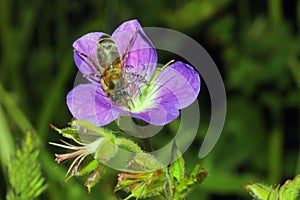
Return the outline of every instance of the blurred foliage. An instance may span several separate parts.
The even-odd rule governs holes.
[[[86,189],[81,186],[82,180],[74,179],[66,184],[62,185],[67,168],[58,167],[54,160],[54,153],[57,149],[49,146],[46,142],[58,140],[58,136],[49,128],[48,123],[53,123],[63,127],[72,118],[65,103],[65,96],[72,87],[77,71],[72,59],[72,43],[83,34],[93,31],[101,31],[110,33],[122,22],[136,17],[143,26],[161,26],[181,31],[198,41],[210,54],[222,73],[227,91],[228,103],[226,124],[217,145],[207,157],[201,160],[196,158],[207,128],[210,115],[209,106],[209,95],[204,82],[199,98],[202,119],[197,137],[190,149],[184,155],[188,172],[199,162],[209,173],[204,183],[190,195],[189,199],[218,199],[247,198],[247,193],[239,187],[251,179],[271,183],[279,183],[300,173],[299,125],[300,121],[300,63],[299,59],[300,51],[300,4],[300,0],[284,1],[280,0],[256,1],[245,0],[237,1],[229,0],[215,1],[201,0],[132,1],[124,0],[99,1],[59,0],[50,1],[34,0],[23,1],[17,0],[0,0],[0,131],[0,156],[2,167],[14,153],[15,143],[19,143],[23,133],[28,129],[34,129],[38,134],[42,146],[41,151],[42,167],[45,173],[48,188],[42,195],[42,199],[87,199]],[[90,195],[90,199],[117,199],[112,193],[116,178],[109,170]],[[168,125],[159,135],[159,139],[151,139],[155,149],[167,143],[172,135],[168,130],[175,132],[179,119]],[[4,199],[8,190],[7,179],[0,184],[1,199]],[[161,59],[168,61],[174,55],[167,56]],[[6,178],[4,166],[0,176]]]

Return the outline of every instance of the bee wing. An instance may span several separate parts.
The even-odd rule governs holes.
[[[99,67],[96,59],[97,57],[96,53],[97,54],[96,50],[99,39],[105,35],[104,33],[98,32],[93,32],[84,35],[73,43],[74,53],[74,60],[76,65],[82,74],[86,75],[89,80],[93,82],[99,82],[101,78],[94,76],[90,76],[88,75],[100,73],[98,69]]]
[[[146,80],[150,80],[155,70],[156,65],[157,61],[157,56],[156,51],[153,45],[148,37],[147,37],[138,21],[136,20],[132,20],[122,24],[116,29],[112,35],[113,40],[115,41],[118,47],[121,56],[123,60],[123,67],[126,72],[126,68],[128,65],[131,73],[136,74],[142,77],[145,77]]]
[[[97,51],[96,49],[97,55],[97,60],[99,64],[99,68],[100,67],[105,68],[112,65],[116,65],[120,63],[121,61],[120,54],[118,50],[118,48],[116,44],[110,36],[106,36],[106,35],[102,37],[101,37],[97,45]],[[101,69],[100,68],[97,70],[101,71]]]

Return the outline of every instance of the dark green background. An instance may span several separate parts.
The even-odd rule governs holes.
[[[0,0],[0,53],[0,143],[2,168],[1,173],[1,199],[4,199],[7,187],[5,166],[8,156],[18,145],[27,129],[34,128],[42,141],[41,163],[49,187],[40,199],[118,199],[111,194],[116,183],[116,172],[109,169],[88,197],[83,178],[74,179],[66,184],[62,184],[69,163],[59,165],[54,162],[54,153],[65,151],[49,145],[48,141],[58,142],[60,136],[48,127],[48,122],[63,128],[72,118],[65,103],[65,97],[68,91],[72,89],[77,69],[73,61],[72,43],[83,34],[94,31],[110,33],[123,22],[135,18],[145,27],[149,26],[164,27],[180,31],[198,41],[209,53],[216,63],[223,77],[227,93],[228,106],[226,123],[222,135],[212,152],[205,159],[198,159],[197,155],[210,118],[209,95],[204,82],[198,99],[201,107],[201,122],[197,139],[184,155],[188,171],[199,162],[209,173],[208,178],[187,199],[251,199],[240,186],[249,183],[250,179],[269,184],[282,183],[286,178],[291,178],[300,173],[299,131],[300,85],[300,36],[300,1],[294,0],[290,1],[272,0],[266,1],[234,0],[207,0],[125,1],[109,0],[105,1],[55,0],[51,1],[33,0]],[[155,148],[161,147],[174,136],[179,119],[169,124],[159,136],[151,139]],[[164,63],[174,58],[172,56],[159,51],[160,62]],[[11,106],[15,102],[19,108]]]

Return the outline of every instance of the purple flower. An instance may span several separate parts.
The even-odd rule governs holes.
[[[199,75],[190,65],[180,62],[174,62],[169,65],[162,68],[156,68],[157,60],[156,50],[149,39],[145,34],[137,20],[131,20],[120,25],[111,36],[104,33],[98,32],[89,33],[76,40],[73,45],[74,49],[74,57],[75,63],[79,69],[91,83],[78,85],[71,91],[67,94],[67,104],[74,117],[81,120],[87,120],[98,126],[102,126],[108,124],[123,114],[127,114],[155,125],[163,125],[168,123],[175,119],[179,116],[179,110],[188,106],[196,99],[200,89],[200,80]],[[105,47],[111,48],[115,44],[118,50],[117,54],[109,55],[121,59],[108,66],[102,66],[99,56],[99,44],[104,45],[104,41],[110,44]],[[118,65],[121,69],[121,77],[114,82],[108,82],[114,77],[109,75],[108,71],[112,72]],[[113,84],[114,88],[109,90],[108,84]]]

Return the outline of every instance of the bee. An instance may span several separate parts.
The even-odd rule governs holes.
[[[111,37],[107,36],[102,36],[99,40],[97,44],[96,55],[97,61],[100,67],[100,77],[102,78],[100,82],[104,90],[113,102],[119,105],[126,106],[128,107],[128,101],[130,100],[129,96],[130,96],[127,90],[128,84],[126,80],[123,75],[124,71],[122,68],[124,64],[124,62],[120,55],[119,51],[116,44]]]
[[[133,67],[127,65],[127,61],[129,50],[133,42],[136,37],[137,31],[131,39],[125,52],[123,56],[120,55],[117,45],[111,37],[106,35],[101,37],[98,41],[96,49],[96,60],[94,60],[90,57],[81,52],[75,50],[80,56],[85,61],[84,57],[89,60],[96,69],[98,73],[86,75],[84,76],[91,76],[100,77],[100,83],[105,92],[109,97],[113,103],[130,108],[130,104],[134,106],[131,100],[130,86],[138,80],[139,81],[144,79],[144,76],[135,73],[127,72],[126,69]]]

